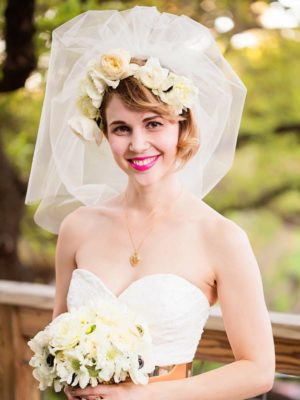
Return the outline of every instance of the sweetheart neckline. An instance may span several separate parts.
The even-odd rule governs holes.
[[[80,267],[80,268],[76,267],[72,272],[72,276],[73,275],[75,271],[83,271],[88,273],[92,275],[97,278],[98,281],[102,284],[103,288],[116,298],[120,298],[125,294],[127,290],[141,281],[152,277],[165,276],[172,276],[177,278],[183,281],[198,291],[198,292],[205,301],[209,309],[213,306],[209,302],[208,298],[202,289],[201,289],[187,279],[177,274],[173,273],[158,273],[148,274],[137,279],[133,281],[118,295],[112,292],[113,291],[106,286],[106,285],[100,277],[92,271],[89,270],[85,268]]]

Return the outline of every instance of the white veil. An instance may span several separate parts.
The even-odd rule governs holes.
[[[241,118],[246,95],[246,88],[223,56],[209,30],[199,23],[184,15],[179,16],[168,13],[160,13],[155,7],[138,6],[124,11],[88,11],[70,20],[53,31],[53,36],[45,96],[29,180],[25,203],[29,204],[42,200],[34,216],[35,222],[47,230],[57,234],[61,222],[65,216],[81,205],[96,205],[121,192],[127,183],[127,176],[115,163],[107,141],[103,140],[100,146],[93,142],[84,142],[72,132],[66,121],[76,112],[75,100],[78,81],[89,60],[99,53],[121,47],[129,51],[133,57],[144,58],[151,56],[159,58],[161,66],[168,68],[176,73],[190,78],[199,89],[198,99],[193,109],[199,129],[200,148],[195,156],[177,173],[185,188],[202,198],[223,178],[232,165]]]

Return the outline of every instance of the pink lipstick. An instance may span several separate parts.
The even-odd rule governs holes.
[[[148,157],[139,157],[129,160],[128,161],[133,168],[139,171],[144,171],[150,169],[156,162],[160,156],[161,155],[156,155],[158,156]]]

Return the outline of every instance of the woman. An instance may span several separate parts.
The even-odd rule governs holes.
[[[66,70],[66,63],[54,64],[55,55],[48,71],[57,73],[51,89],[48,83],[44,109],[51,98],[50,129],[51,157],[45,158],[52,168],[48,167],[43,199],[35,221],[55,232],[53,217],[59,226],[56,256],[56,293],[53,318],[92,297],[104,295],[117,297],[148,316],[152,330],[158,375],[151,378],[149,385],[143,386],[128,382],[117,385],[100,385],[83,389],[65,388],[67,399],[178,399],[244,399],[270,390],[273,383],[275,361],[271,326],[265,302],[260,272],[247,235],[243,229],[208,206],[201,198],[221,179],[231,163],[245,93],[243,86],[219,53],[213,41],[208,46],[204,39],[212,39],[204,27],[187,18],[158,13],[155,8],[137,7],[125,12],[103,16],[102,12],[85,13],[86,20],[68,22],[58,43],[63,43],[66,52],[70,50],[70,38],[76,38],[77,50],[88,49],[74,63],[60,93],[58,89]],[[197,376],[185,376],[185,366],[192,361],[211,306],[218,301],[221,307],[225,327],[236,361],[225,366]],[[88,40],[96,40],[91,31],[93,17],[100,37],[104,42],[105,32],[119,45],[117,49],[106,42],[93,48]],[[161,34],[168,26],[166,18],[172,19],[174,32],[183,27],[184,42],[177,36],[172,42],[179,48],[175,56],[170,36]],[[40,139],[34,162],[41,164],[38,153],[45,143]],[[47,115],[45,110],[39,137],[43,137]],[[80,76],[80,92],[75,94],[74,85]],[[119,184],[117,194],[111,192],[112,182]],[[111,153],[94,151],[107,145]],[[33,190],[36,175],[32,174],[29,189]],[[100,16],[107,19],[101,23],[104,31],[99,31]],[[174,367],[168,375],[162,375],[162,370]],[[193,64],[203,72],[199,75],[192,69]],[[94,182],[101,182],[102,186],[95,191]],[[77,164],[81,185],[77,185]],[[76,102],[75,114],[73,105],[69,109],[65,106]],[[119,28],[112,36],[111,26]],[[63,54],[52,46],[52,53]],[[63,120],[56,114],[63,110]],[[121,14],[123,24],[116,23]],[[153,46],[153,38],[157,39],[157,47]],[[70,52],[66,61],[75,56]],[[99,200],[92,202],[93,194]],[[169,53],[163,54],[168,45]],[[70,206],[70,198],[76,200]]]

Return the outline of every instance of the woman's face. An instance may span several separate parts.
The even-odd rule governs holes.
[[[139,112],[128,109],[118,95],[114,95],[110,101],[106,109],[107,131],[108,140],[115,160],[121,169],[131,178],[137,181],[142,185],[147,185],[155,182],[163,178],[172,171],[176,158],[177,147],[179,132],[179,122],[170,122],[163,117],[151,111]]]

